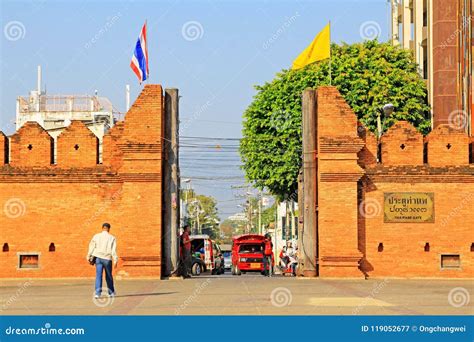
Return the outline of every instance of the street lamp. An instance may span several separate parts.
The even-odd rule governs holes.
[[[382,120],[381,116],[384,115],[383,121],[384,120],[392,114],[394,110],[394,105],[390,103],[388,103],[383,106],[381,111],[377,111],[377,125],[378,139],[380,139],[382,134]]]

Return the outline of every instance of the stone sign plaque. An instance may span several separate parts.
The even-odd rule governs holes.
[[[391,192],[389,193],[384,193],[384,222],[391,223],[434,223],[434,193],[416,192]]]

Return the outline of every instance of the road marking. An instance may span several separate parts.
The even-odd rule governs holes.
[[[313,297],[309,299],[310,305],[321,306],[343,306],[347,307],[368,306],[375,306],[379,307],[384,306],[394,306],[394,304],[368,297]]]

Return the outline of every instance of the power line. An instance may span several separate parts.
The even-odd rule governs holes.
[[[240,138],[231,138],[215,137],[211,137],[193,136],[180,136],[180,140],[181,138],[188,139],[192,139],[209,140],[220,140],[235,141],[239,141],[242,139]]]

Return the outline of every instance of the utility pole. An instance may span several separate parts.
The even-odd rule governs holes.
[[[304,193],[303,223],[304,225],[302,237],[302,248],[301,252],[304,257],[304,276],[314,277],[317,276],[317,257],[318,253],[317,236],[317,127],[316,104],[316,91],[312,89],[306,89],[303,93],[302,109],[303,123],[303,167]]]
[[[262,192],[260,189],[259,193],[258,202],[258,233],[261,234],[263,233],[262,228],[261,213],[262,215]]]
[[[302,246],[303,235],[304,229],[303,221],[304,209],[304,190],[303,171],[302,167],[299,172],[298,179],[298,223],[297,227],[298,231],[298,249],[300,257],[303,251]],[[304,265],[304,260],[301,256],[298,260],[298,265],[297,269],[298,271],[298,275],[303,275]]]
[[[196,216],[197,228],[198,234],[201,234],[201,229],[199,217],[199,210],[200,209],[196,208]]]
[[[251,233],[252,225],[252,206],[250,201],[250,197],[246,197],[248,198],[247,203],[248,201],[247,211],[248,209],[248,225],[247,234],[249,234]]]
[[[164,138],[163,145],[165,154],[163,172],[163,227],[162,232],[164,264],[164,275],[170,275],[177,267],[179,258],[178,253],[178,230],[180,218],[179,209],[179,153],[178,149],[179,139],[178,135],[179,125],[179,102],[178,89],[174,88],[169,88],[165,90],[165,101]]]

